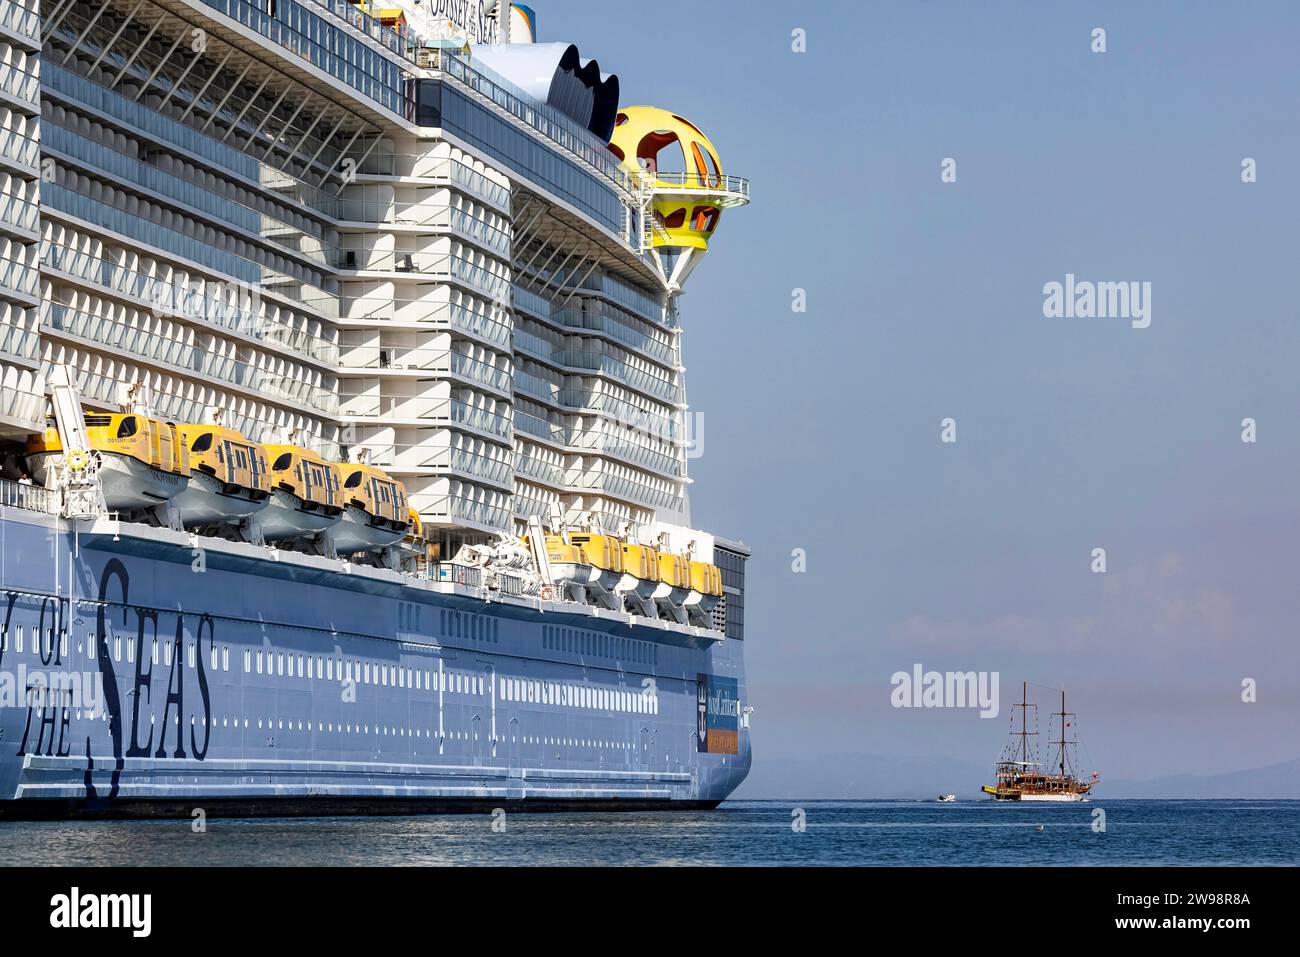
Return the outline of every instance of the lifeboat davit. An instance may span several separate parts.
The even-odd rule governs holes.
[[[342,516],[341,479],[336,466],[314,452],[297,446],[272,444],[264,446],[270,463],[270,495],[266,506],[251,518],[266,542],[315,537],[338,523]]]
[[[235,523],[261,510],[268,504],[270,493],[265,447],[248,440],[237,431],[215,425],[184,424],[178,428],[188,450],[191,474],[187,487],[170,501],[186,528]]]
[[[119,512],[130,512],[153,507],[173,499],[187,487],[190,474],[188,453],[175,425],[136,414],[106,414],[87,412],[85,416],[89,445],[99,459],[99,474],[107,509]],[[48,488],[57,485],[64,450],[58,429],[48,428],[40,435],[29,436],[26,448],[27,463],[36,481]]]
[[[380,550],[405,539],[410,523],[409,505],[404,485],[374,466],[356,463],[344,463],[336,466],[341,480],[342,513],[340,521],[327,531],[338,554]]]

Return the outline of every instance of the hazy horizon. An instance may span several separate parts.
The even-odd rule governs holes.
[[[1081,739],[1103,776],[1127,780],[1262,767],[1300,756],[1300,654],[1293,636],[1300,600],[1292,581],[1300,443],[1295,384],[1300,335],[1294,291],[1300,138],[1293,60],[1300,33],[1300,9],[1263,1],[1234,14],[1208,3],[1050,5],[926,3],[749,4],[721,30],[682,31],[699,9],[668,0],[644,20],[594,0],[537,6],[541,40],[571,40],[621,78],[623,102],[667,106],[697,124],[717,145],[726,171],[752,179],[753,205],[726,214],[682,301],[688,398],[704,424],[703,455],[692,462],[694,524],[750,544],[746,654],[754,761],[837,754],[924,755],[991,767],[1006,738],[1010,702],[1022,679],[1068,688]],[[919,663],[929,670],[999,672],[1002,710],[994,721],[968,710],[892,708],[890,675]],[[1044,286],[1073,276],[1080,281],[1149,283],[1149,328],[1124,319],[1046,318]],[[807,53],[791,52],[793,29],[806,30]],[[957,442],[940,442],[943,419],[955,419]],[[806,289],[807,312],[792,312],[792,290]],[[956,182],[940,181],[944,158],[956,159]],[[1257,702],[1242,702],[1242,680],[1257,681]],[[1093,548],[1106,549],[1106,573],[1093,573]],[[806,551],[807,573],[792,572],[793,550]],[[1257,442],[1242,442],[1244,418],[1256,421]],[[1106,30],[1106,52],[1092,52],[1096,27]],[[1245,159],[1254,160],[1257,182],[1242,182]]]

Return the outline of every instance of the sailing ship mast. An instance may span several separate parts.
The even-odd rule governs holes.
[[[1037,707],[1037,705],[1030,705],[1027,700],[1027,681],[1022,683],[1022,702],[1015,706],[1022,709],[1022,731],[1020,731],[1022,755],[1021,765],[1025,768],[1029,766],[1027,746],[1027,737],[1031,734],[1027,730],[1027,710],[1029,706]],[[1036,735],[1036,732],[1031,733]]]
[[[1061,738],[1057,743],[1059,747],[1059,766],[1060,774],[1063,780],[1066,776],[1066,769],[1068,761],[1067,754],[1067,745],[1076,741],[1067,741],[1065,734],[1067,725],[1066,718],[1074,715],[1065,710],[1065,692],[1062,688],[1061,697],[1061,710],[1058,714],[1061,720]]]

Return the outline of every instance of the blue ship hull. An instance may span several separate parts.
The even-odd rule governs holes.
[[[484,600],[463,587],[422,581],[392,572],[113,522],[71,522],[13,508],[0,511],[0,817],[128,816],[312,814],[713,807],[740,785],[750,765],[749,733],[740,717],[744,697],[743,642],[685,626],[654,626],[623,615],[521,599]]]

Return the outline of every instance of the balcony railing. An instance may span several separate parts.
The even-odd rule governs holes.
[[[165,337],[106,316],[96,315],[51,303],[47,316],[48,327],[100,347],[127,353],[180,371],[201,374],[250,391],[261,393],[270,398],[285,400],[308,406],[328,415],[337,414],[338,400],[336,393],[287,376],[271,373],[231,357],[207,352],[189,343]]]
[[[18,357],[31,361],[37,358],[40,341],[40,334],[37,328],[24,328],[7,323],[0,323],[0,353]]]
[[[0,63],[0,90],[14,98],[34,104],[39,94],[40,84],[39,76],[34,73],[26,72],[8,63]]]
[[[407,349],[369,347],[344,348],[341,359],[344,374],[350,371],[376,372],[413,370],[423,373],[451,373],[507,395],[511,392],[512,375],[510,369],[503,369],[453,350]]]
[[[0,0],[0,26],[15,34],[36,41],[39,46],[41,23],[41,18],[39,14],[31,10],[26,9],[8,0]]]
[[[511,346],[511,326],[483,313],[445,302],[432,302],[424,300],[396,299],[386,296],[367,296],[346,301],[344,312],[348,313],[344,321],[428,323],[433,326],[443,326],[455,331],[461,331],[506,350]]]
[[[445,495],[420,505],[421,518],[426,524],[440,521],[448,523],[469,522],[498,529],[504,529],[510,526],[512,514],[510,508],[495,506],[456,495]]]
[[[7,193],[0,197],[0,219],[17,229],[30,233],[36,232],[39,219],[39,209],[38,204],[21,199],[14,195]]]
[[[363,271],[405,273],[424,278],[453,279],[490,298],[501,301],[508,301],[510,286],[509,280],[494,274],[464,259],[448,254],[345,249],[339,252],[335,267],[345,271]]]
[[[38,512],[51,513],[57,512],[59,507],[59,498],[57,492],[34,485],[0,479],[0,507],[19,508]]]
[[[346,418],[379,419],[393,421],[407,420],[457,425],[483,432],[503,440],[509,440],[512,434],[511,417],[491,412],[455,399],[431,399],[422,397],[379,395],[372,392],[340,393],[339,397],[342,403],[340,414]]]
[[[39,270],[21,261],[4,258],[0,258],[0,288],[9,289],[30,296],[37,296],[39,287]]]
[[[745,178],[731,175],[719,175],[703,176],[694,173],[680,172],[656,172],[654,176],[654,187],[656,191],[678,193],[684,190],[691,191],[701,191],[711,194],[724,194],[748,200],[750,193],[749,181]]]
[[[512,463],[458,448],[440,447],[431,448],[424,445],[377,444],[361,442],[351,447],[354,451],[361,449],[368,450],[367,461],[378,467],[394,470],[453,470],[499,485],[508,485],[513,474]]]
[[[0,129],[0,154],[21,165],[34,168],[37,164],[40,146],[39,142],[30,137],[10,129]]]
[[[130,297],[152,307],[190,292],[169,284],[157,277],[139,272],[87,253],[47,242],[42,249],[42,258],[46,266]],[[339,353],[337,344],[299,329],[272,321],[259,314],[216,299],[204,299],[200,316],[188,311],[176,310],[176,317],[190,322],[200,322],[258,339],[265,339],[326,364],[337,365]],[[240,289],[237,294],[246,299],[256,290]],[[228,283],[217,283],[217,288],[226,289]]]

